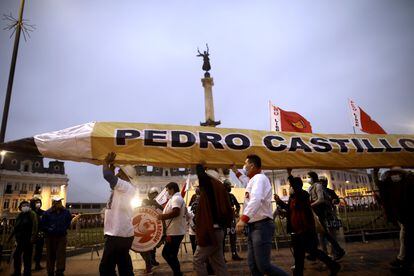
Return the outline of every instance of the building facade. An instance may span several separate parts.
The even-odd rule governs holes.
[[[19,211],[18,207],[21,201],[26,200],[28,201],[35,196],[42,200],[42,209],[46,210],[51,207],[52,199],[53,196],[60,196],[64,198],[63,203],[65,204],[68,183],[69,179],[65,173],[64,163],[59,161],[50,161],[48,167],[44,167],[43,157],[30,157],[14,153],[8,152],[2,155],[2,161],[0,165],[0,218],[14,218]]]
[[[369,204],[373,199],[372,193],[374,185],[372,179],[366,170],[316,170],[312,170],[317,173],[319,177],[325,177],[328,181],[328,188],[334,189],[338,196],[342,198],[350,205],[354,204],[362,198],[368,198]],[[271,181],[274,187],[276,192],[283,200],[287,200],[289,195],[289,183],[287,179],[287,174],[286,170],[274,170],[265,172]],[[301,178],[304,184],[304,189],[307,190],[311,186],[307,182],[307,174],[310,170],[308,169],[295,169],[291,172],[293,176]]]

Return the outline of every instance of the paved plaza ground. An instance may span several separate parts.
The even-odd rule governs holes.
[[[366,276],[371,275],[393,275],[389,270],[389,264],[390,260],[394,259],[398,251],[398,240],[393,239],[372,241],[367,243],[357,242],[347,243],[345,248],[348,254],[340,261],[342,268],[339,275],[362,275]],[[94,275],[98,275],[99,258],[95,252],[92,254],[89,252],[67,258],[66,269],[65,275],[69,276],[74,275],[85,276]],[[272,258],[273,262],[290,273],[290,268],[293,263],[293,258],[289,248],[280,248],[282,249],[272,251]],[[230,275],[249,275],[246,259],[237,262],[231,260],[230,254],[226,253]],[[179,254],[181,264],[184,275],[193,275],[192,259],[191,248],[187,246],[188,254],[183,247]],[[305,275],[328,275],[328,271],[320,262],[312,262],[306,261],[305,266]],[[155,268],[152,275],[172,275],[171,271],[161,256],[161,249],[158,249],[157,253],[160,266]],[[135,275],[143,275],[144,263],[140,255],[131,251],[131,255],[133,260]],[[0,275],[8,275],[9,268],[3,264],[3,271]],[[33,272],[33,276],[46,275],[45,270],[38,272]],[[239,254],[244,258],[246,258],[246,251]],[[102,256],[102,251],[99,251],[99,255]],[[410,275],[414,275],[412,270]]]

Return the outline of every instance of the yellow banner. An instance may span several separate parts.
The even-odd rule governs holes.
[[[413,168],[414,164],[414,135],[363,135],[311,134],[231,129],[174,125],[123,123],[111,123],[99,122],[94,125],[91,138],[92,156],[94,160],[103,160],[108,152],[113,151],[117,153],[116,161],[120,164],[142,164],[158,166],[181,167],[186,167],[202,162],[214,167],[225,167],[234,164],[241,166],[249,154],[255,154],[261,157],[263,169],[292,168],[314,168],[335,169],[385,167],[399,166]]]

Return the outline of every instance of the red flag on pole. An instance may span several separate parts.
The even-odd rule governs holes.
[[[387,134],[384,130],[376,121],[372,120],[370,116],[363,110],[358,106],[356,105],[354,101],[350,100],[349,101],[349,105],[351,110],[353,125],[355,127],[366,133],[373,134]]]
[[[181,195],[184,199],[184,197],[186,193],[189,189],[191,185],[190,180],[190,176],[192,175],[188,174],[186,181],[182,187],[181,191]]]
[[[312,128],[310,122],[306,120],[303,116],[295,112],[290,111],[286,111],[274,105],[270,101],[270,113],[271,127],[271,131],[299,132],[304,133],[312,133]]]

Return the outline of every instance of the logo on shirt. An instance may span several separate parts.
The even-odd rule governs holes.
[[[157,216],[161,212],[151,207],[140,207],[136,209],[135,217],[134,215],[132,222],[134,230],[134,240],[131,249],[138,252],[145,252],[153,249],[159,244],[162,239],[164,229],[162,221],[158,220]]]

